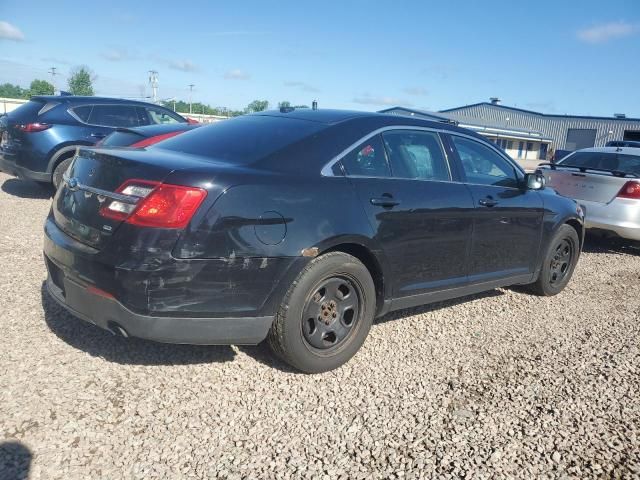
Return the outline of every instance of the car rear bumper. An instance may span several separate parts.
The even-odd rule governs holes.
[[[47,288],[55,300],[78,317],[113,332],[168,343],[209,344],[256,344],[265,339],[285,291],[308,259],[300,257],[305,262],[301,263],[297,257],[242,259],[211,259],[183,260],[168,256],[152,259],[146,256],[142,264],[128,255],[126,246],[114,239],[114,252],[100,251],[77,241],[59,229],[50,216],[45,223],[44,256],[48,271]]]
[[[585,211],[585,227],[588,229],[595,229],[609,231],[623,238],[633,240],[640,240],[640,201],[631,199],[617,198],[607,204],[578,200],[579,203]]]
[[[265,339],[273,320],[273,316],[253,317],[233,317],[213,318],[167,317],[140,315],[129,310],[114,299],[86,288],[65,277],[61,279],[63,285],[57,286],[50,273],[46,283],[48,292],[59,304],[75,316],[117,335],[136,337],[166,343],[205,344],[256,344]]]
[[[18,165],[13,161],[11,160],[11,156],[0,152],[0,171],[1,171],[19,178],[24,179],[41,182],[51,182],[52,178],[52,174],[45,172],[39,172],[33,171]]]

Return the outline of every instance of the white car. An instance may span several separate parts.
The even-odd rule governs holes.
[[[539,169],[544,175],[548,185],[562,195],[575,199],[585,210],[585,226],[589,229],[595,229],[627,239],[640,241],[640,148],[622,147],[604,147],[578,150],[563,158],[554,164],[540,164]]]

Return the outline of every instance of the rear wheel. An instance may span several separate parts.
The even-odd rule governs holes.
[[[571,278],[579,257],[580,251],[580,244],[578,234],[574,228],[565,224],[560,227],[550,242],[546,253],[543,259],[539,276],[536,282],[528,286],[533,293],[543,296],[552,296],[561,292],[568,283]]]
[[[53,186],[57,190],[59,186],[63,180],[63,176],[66,171],[74,158],[71,157],[61,161],[55,168],[53,172],[52,179]]]
[[[332,252],[316,258],[304,269],[290,288],[275,318],[267,339],[274,353],[295,368],[308,373],[317,373],[335,369],[348,361],[361,347],[372,324],[375,308],[375,287],[368,269],[356,257],[340,252]]]

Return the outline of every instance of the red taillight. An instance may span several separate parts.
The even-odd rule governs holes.
[[[102,216],[140,226],[163,228],[185,228],[202,202],[206,197],[207,191],[199,188],[159,183],[141,180],[128,180],[116,191],[126,195],[138,197],[139,201],[135,205],[113,199],[99,210]]]
[[[640,199],[640,182],[636,181],[628,181],[622,188],[616,197],[623,198]]]
[[[164,134],[146,138],[130,145],[132,147],[140,148],[152,145],[166,139],[170,138],[184,132],[180,131],[175,131],[177,132],[172,132]]]
[[[141,226],[167,228],[185,228],[208,193],[204,190],[199,188],[165,184],[162,184],[142,200],[133,213],[126,221],[131,224]]]
[[[39,132],[47,129],[51,127],[52,125],[44,123],[29,123],[27,124],[21,124],[17,125],[18,129],[24,132],[30,133]]]

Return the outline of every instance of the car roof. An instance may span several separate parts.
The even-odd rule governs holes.
[[[640,148],[634,147],[619,147],[613,146],[611,147],[597,147],[581,149],[574,152],[588,152],[611,153],[621,154],[640,156]]]
[[[164,106],[138,100],[109,97],[85,96],[63,95],[39,95],[37,96],[33,96],[30,100],[49,102],[81,104],[132,104],[157,107],[167,109]]]

